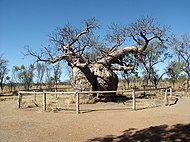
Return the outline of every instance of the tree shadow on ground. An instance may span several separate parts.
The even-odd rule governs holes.
[[[136,128],[131,128],[127,130],[123,131],[123,134],[119,136],[110,135],[103,137],[99,137],[88,140],[88,142],[138,142],[161,142],[159,141],[168,142],[190,142],[190,124],[175,124],[177,125],[170,126],[166,125],[154,126],[140,130],[134,129]]]

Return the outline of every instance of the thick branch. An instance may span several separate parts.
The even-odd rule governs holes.
[[[87,66],[88,64],[88,62],[82,63],[81,64],[80,59],[77,59],[77,61],[76,59],[72,65],[73,68],[74,66],[79,68],[83,68]]]
[[[129,54],[130,53],[134,53],[138,52],[138,48],[135,46],[128,46],[130,47],[125,47],[121,49],[119,49],[109,54],[105,57],[99,60],[98,63],[101,63],[106,65],[110,65],[117,62],[117,60],[122,58]]]
[[[134,66],[131,66],[131,67],[116,65],[118,66],[111,66],[111,70],[117,70],[121,71],[122,70],[127,71],[135,69],[134,68]]]

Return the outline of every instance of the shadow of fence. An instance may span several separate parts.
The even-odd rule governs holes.
[[[88,140],[88,142],[138,142],[158,142],[162,141],[166,142],[190,142],[190,124],[179,124],[171,126],[166,125],[154,126],[140,130],[134,129],[136,128],[131,128],[124,131],[123,130],[123,134],[118,136],[112,135],[108,135],[104,137],[99,137]]]

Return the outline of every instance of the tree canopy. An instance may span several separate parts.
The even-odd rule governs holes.
[[[50,35],[49,34],[49,39],[52,44],[46,47],[41,48],[40,52],[36,52],[28,48],[27,49],[27,55],[31,55],[35,57],[37,61],[42,61],[54,63],[64,59],[68,64],[68,65],[72,67],[76,66],[77,67],[82,68],[92,62],[96,62],[106,64],[104,65],[110,66],[113,64],[118,64],[121,66],[114,66],[113,69],[121,70],[125,70],[132,69],[123,65],[122,61],[118,61],[123,58],[130,53],[134,53],[136,54],[145,50],[150,41],[157,38],[157,41],[162,43],[167,40],[167,35],[168,27],[162,26],[156,22],[154,18],[146,16],[143,16],[136,21],[128,25],[123,26],[116,24],[112,24],[109,28],[109,33],[105,35],[105,38],[103,39],[104,43],[98,39],[99,35],[95,35],[95,31],[100,27],[97,23],[95,18],[88,19],[83,21],[83,26],[80,28],[76,28],[68,24],[63,27],[55,29],[57,30]],[[124,46],[125,42],[127,38],[131,38],[135,42],[135,46]]]

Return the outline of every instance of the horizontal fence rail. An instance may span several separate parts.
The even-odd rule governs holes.
[[[132,98],[132,109],[135,110],[136,110],[136,92],[144,91],[151,91],[160,90],[162,96],[163,92],[164,91],[165,91],[164,98],[164,104],[167,105],[168,105],[168,89],[169,91],[169,95],[172,95],[172,88],[170,87],[166,87],[164,88],[152,88],[136,89],[125,90],[109,91],[87,91],[65,92],[41,92],[25,91],[19,91],[18,94],[18,108],[21,108],[22,100],[22,96],[25,94],[35,94],[39,95],[42,94],[43,96],[43,110],[45,113],[46,109],[46,102],[47,94],[58,94],[62,95],[75,94],[76,106],[76,113],[79,114],[80,112],[80,94],[93,94],[95,93],[100,94],[117,93],[121,92],[123,93],[127,92],[131,92]]]

